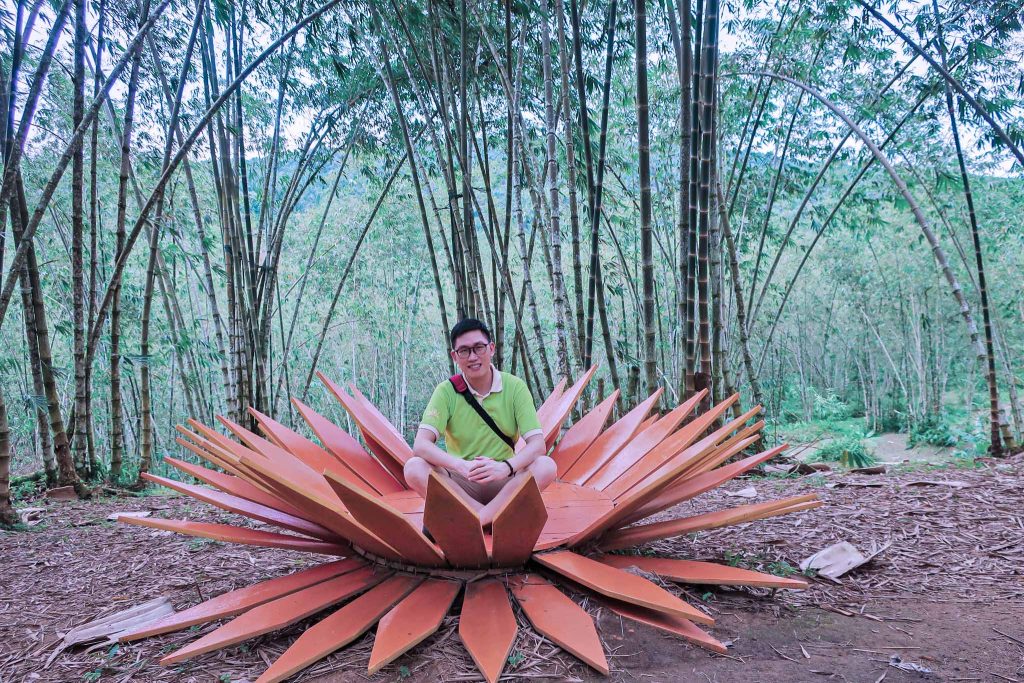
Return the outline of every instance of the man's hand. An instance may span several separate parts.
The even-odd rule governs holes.
[[[471,465],[467,479],[476,483],[487,483],[509,479],[511,475],[509,466],[504,462],[481,456],[479,456],[472,461],[467,461]]]

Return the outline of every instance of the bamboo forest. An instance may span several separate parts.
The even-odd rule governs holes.
[[[1024,602],[1024,5],[1015,0],[0,0],[0,680],[1017,680],[1024,674],[1024,633],[1008,605]],[[425,409],[467,361],[493,353],[494,392],[522,384],[537,408],[543,438],[532,456],[528,428],[500,476],[532,478],[547,525],[524,556],[503,547],[503,519],[448,536],[441,498],[467,519],[484,513],[447,489],[457,484],[413,479],[410,457],[440,469]],[[187,632],[135,641],[145,623],[72,638],[160,597],[169,611],[309,565],[334,546],[371,564],[382,583],[357,601],[400,589],[343,651],[341,640],[314,658],[301,620],[342,599],[260,627],[182,665],[175,653]],[[735,579],[728,590],[642,562],[648,555],[707,560],[780,578]],[[271,530],[281,514],[293,520],[274,543],[158,524],[167,514]],[[512,637],[494,652],[473,649],[471,615],[508,608]],[[608,568],[637,552],[636,567],[671,603],[624,598],[631,584]],[[593,520],[556,537],[555,510],[605,501],[614,524]],[[443,602],[429,630],[392,648],[390,622],[428,620],[414,605]],[[956,637],[927,626],[960,621],[964,602],[994,606]],[[698,498],[665,496],[758,455]],[[819,551],[838,543],[861,558],[832,573]],[[598,649],[558,631],[585,611]],[[485,345],[458,347],[456,323],[481,321]],[[728,506],[738,511],[727,523],[669,520]],[[529,597],[570,601],[548,627]],[[214,622],[242,609],[180,624],[211,639]],[[425,552],[450,573],[417,570]],[[816,627],[792,616],[802,609],[826,616]],[[533,458],[553,459],[551,489]],[[480,557],[459,560],[468,537]]]

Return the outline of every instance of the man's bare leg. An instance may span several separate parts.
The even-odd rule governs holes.
[[[557,473],[557,465],[549,456],[542,456],[535,459],[526,470],[518,473],[508,481],[492,500],[482,507],[478,514],[480,518],[481,524],[485,526],[491,524],[496,513],[514,492],[518,483],[529,474],[532,474],[540,490],[544,490],[555,480]]]
[[[431,472],[437,471],[432,465],[425,460],[417,456],[413,456],[406,463],[404,467],[404,474],[406,483],[426,500],[429,477]],[[452,487],[468,506],[479,515],[484,506],[454,481],[456,485]]]

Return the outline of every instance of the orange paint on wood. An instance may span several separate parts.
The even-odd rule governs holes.
[[[379,574],[367,567],[337,577],[298,591],[255,607],[231,621],[174,653],[160,660],[160,664],[165,666],[187,660],[198,655],[227,647],[260,635],[284,628],[365,590],[386,578],[386,574]]]
[[[401,554],[406,561],[428,567],[445,565],[445,561],[443,556],[434,544],[429,541],[418,528],[412,526],[402,513],[379,498],[373,497],[327,472],[326,478],[356,520],[368,530],[380,538],[384,539]]]
[[[604,675],[608,675],[609,669],[594,623],[589,614],[545,579],[535,574],[515,576],[509,582],[509,588],[534,628],[555,643]]]
[[[605,462],[616,454],[631,438],[653,408],[664,390],[660,387],[649,397],[625,415],[599,436],[566,473],[564,480],[578,484],[583,482]]]
[[[148,473],[142,473],[142,477],[148,481],[161,485],[189,496],[197,500],[208,503],[226,511],[243,515],[249,518],[305,535],[336,543],[342,540],[335,534],[319,524],[235,496],[204,487],[187,484]]]
[[[556,461],[558,477],[562,477],[576,462],[583,453],[600,434],[612,410],[619,395],[617,388],[613,393],[569,428],[558,443],[551,456]]]
[[[568,578],[607,597],[628,602],[660,612],[710,625],[714,623],[713,619],[655,584],[643,578],[569,551],[557,551],[549,553],[534,555],[534,560]]]
[[[485,579],[467,584],[459,624],[459,635],[464,645],[488,683],[495,683],[499,677],[514,643],[517,630],[516,620],[504,585],[496,579]]]
[[[349,558],[319,565],[306,570],[283,576],[225,593],[174,614],[142,630],[119,636],[120,643],[176,631],[196,625],[234,616],[260,605],[365,566],[364,562],[357,558]]]
[[[179,533],[190,536],[206,538],[218,541],[332,555],[345,555],[350,551],[343,545],[282,534],[220,524],[175,520],[118,516],[119,522]]]
[[[541,421],[545,439],[546,449],[550,449],[559,434],[561,426],[596,371],[597,365],[590,368],[577,382],[560,396],[556,401],[551,404],[551,409],[545,413]]]
[[[431,472],[429,478],[423,516],[423,524],[430,532],[442,550],[446,559],[451,565],[461,567],[486,567],[489,561],[487,550],[484,543],[484,535],[478,516],[454,489],[450,477]]]
[[[782,500],[735,507],[683,518],[672,519],[645,525],[625,528],[609,533],[601,539],[600,546],[603,550],[616,550],[628,548],[655,540],[670,538],[684,534],[757,520],[819,506],[821,502],[816,500],[816,494],[809,494]]]
[[[706,393],[706,390],[701,390],[689,400],[678,406],[649,427],[642,430],[613,457],[605,461],[585,482],[588,486],[601,489],[616,480],[656,447],[663,443],[676,429],[679,425],[693,410]]]
[[[589,526],[593,521],[612,510],[613,506],[612,500],[599,491],[589,488],[561,482],[555,482],[541,493],[547,512],[548,518],[535,545],[535,551],[548,549],[557,546]]]
[[[276,683],[287,678],[349,644],[364,634],[389,610],[422,582],[422,577],[399,575],[387,579],[306,630],[292,644],[259,678],[256,683]]]
[[[548,516],[543,499],[532,474],[528,474],[517,486],[516,490],[496,513],[492,523],[492,561],[495,566],[504,567],[514,567],[523,565],[530,557],[547,520]]]
[[[693,561],[643,556],[605,555],[598,558],[600,562],[621,569],[637,568],[681,583],[779,588],[796,589],[804,589],[808,586],[804,580],[780,577],[754,571],[707,562]]]
[[[369,662],[368,673],[372,675],[435,632],[439,627],[461,587],[459,583],[444,580],[428,579],[414,590],[380,620]]]
[[[248,481],[237,476],[223,473],[167,456],[163,460],[174,468],[224,492],[294,516],[303,516],[299,510],[282,499],[263,488],[258,487]]]
[[[688,620],[636,606],[631,604],[609,599],[603,598],[601,602],[614,612],[624,617],[671,633],[708,650],[722,654],[727,654],[727,648],[719,641],[711,636]]]
[[[292,402],[326,449],[338,459],[346,464],[368,484],[383,494],[395,493],[405,489],[387,470],[383,465],[366,452],[356,439],[294,397]]]

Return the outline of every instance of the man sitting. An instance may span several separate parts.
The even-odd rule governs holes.
[[[532,397],[524,381],[508,373],[499,371],[491,362],[495,349],[487,326],[479,320],[466,317],[450,330],[451,356],[462,373],[437,385],[425,410],[414,444],[414,456],[405,464],[404,473],[407,484],[425,497],[430,473],[434,471],[450,476],[467,503],[477,514],[483,527],[489,525],[503,504],[515,490],[514,484],[531,473],[541,491],[556,478],[556,463],[545,454],[545,442]],[[526,446],[517,454],[512,447],[521,436]],[[491,421],[495,430],[472,404],[476,401]],[[443,432],[447,453],[435,444]]]

